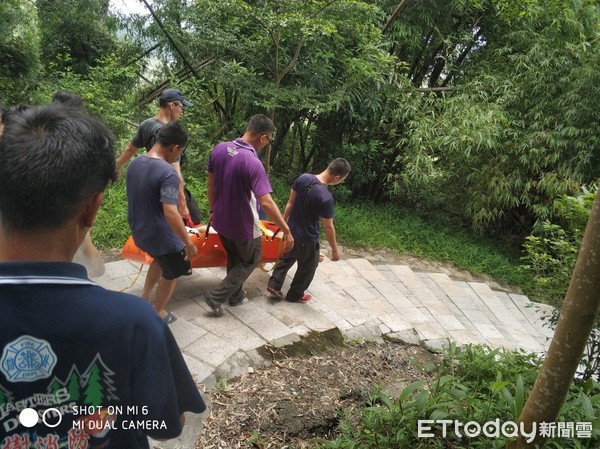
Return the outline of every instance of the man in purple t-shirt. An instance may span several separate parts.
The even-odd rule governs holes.
[[[211,209],[212,225],[217,232],[228,255],[227,275],[218,286],[204,295],[204,300],[211,308],[216,316],[223,315],[222,306],[227,300],[230,306],[236,306],[242,303],[244,296],[242,285],[259,263],[261,256],[261,232],[259,227],[258,204],[284,233],[285,251],[292,250],[294,240],[288,227],[271,195],[272,189],[265,171],[257,153],[270,143],[274,130],[273,122],[267,117],[258,113],[250,119],[243,137],[230,142],[223,142],[216,145],[210,153],[207,169],[208,175],[208,198]]]
[[[319,262],[319,249],[320,223],[322,223],[327,240],[331,248],[333,262],[340,259],[333,222],[334,212],[334,199],[327,186],[339,184],[344,181],[351,169],[350,164],[344,158],[337,158],[328,165],[327,169],[317,175],[306,173],[297,178],[292,186],[289,199],[284,212],[284,217],[288,222],[295,240],[295,245],[293,249],[285,253],[275,266],[271,277],[268,282],[267,292],[276,297],[282,299],[283,295],[281,289],[288,271],[297,262],[298,266],[289,290],[286,296],[286,301],[305,303],[312,299],[311,295],[305,293],[313,279]]]

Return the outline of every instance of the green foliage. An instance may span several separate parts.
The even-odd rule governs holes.
[[[186,170],[183,171],[183,176],[186,182],[186,186],[196,201],[202,213],[204,222],[208,218],[210,208],[208,203],[207,190],[207,182],[205,178],[197,178],[186,174]]]
[[[11,104],[23,101],[22,90],[29,90],[32,81],[40,71],[39,52],[40,47],[36,13],[31,4],[25,0],[5,0],[0,3],[0,50],[0,102]]]
[[[523,246],[525,254],[523,258],[525,262],[524,268],[531,271],[534,275],[533,280],[535,287],[530,293],[534,299],[540,300],[559,308],[565,296],[576,261],[582,237],[570,234],[560,226],[545,220],[535,226],[532,234],[527,237]]]
[[[549,318],[549,325],[554,327],[558,321],[560,309],[567,292],[582,242],[584,230],[587,223],[595,196],[594,192],[584,188],[578,196],[563,196],[554,202],[552,221],[546,220],[536,224],[531,234],[526,239],[524,244],[523,269],[531,273],[533,281],[532,289],[528,292],[532,299],[555,306],[555,313]],[[598,318],[587,343],[580,367],[580,376],[584,379],[600,376],[600,318]]]
[[[553,199],[562,194],[575,194],[582,183],[594,182],[600,168],[599,161],[595,154],[598,143],[598,124],[600,119],[596,105],[600,99],[597,65],[600,57],[599,23],[600,9],[595,2],[565,2],[537,1],[522,5],[524,15],[510,13],[510,21],[502,15],[483,15],[481,24],[486,41],[472,53],[468,69],[461,74],[460,85],[432,108],[427,106],[410,124],[411,128],[403,161],[411,171],[426,181],[433,167],[448,174],[445,190],[453,193],[459,188],[463,211],[481,229],[526,235],[535,222],[550,217]]]
[[[127,201],[125,185],[125,181],[122,177],[118,182],[111,186],[105,191],[103,203],[98,213],[91,235],[94,242],[100,249],[122,248],[130,234],[129,226],[127,220]]]
[[[533,275],[534,289],[530,293],[534,299],[560,308],[562,301],[566,294],[572,272],[576,263],[584,232],[595,196],[594,192],[584,187],[579,195],[575,196],[563,195],[554,202],[551,219],[538,222],[530,235],[526,239],[524,245],[523,268],[529,271]]]
[[[274,116],[278,130],[274,148],[276,169],[287,170],[294,174],[314,168],[318,169],[333,157],[342,156],[342,138],[345,130],[365,126],[366,121],[373,121],[385,102],[384,92],[389,84],[387,78],[393,67],[393,60],[387,52],[377,28],[380,9],[365,2],[348,0],[333,2],[318,1],[304,2],[246,2],[203,0],[188,11],[182,11],[194,32],[184,36],[191,52],[202,55],[207,64],[199,69],[202,79],[189,85],[202,90],[210,109],[205,112],[215,111],[208,121],[217,120],[217,137],[229,138],[252,113],[261,112]]]
[[[117,21],[108,14],[108,0],[79,0],[75,2],[64,0],[36,0],[36,5],[40,19],[41,44],[44,51],[41,56],[47,65],[54,63],[59,70],[72,70],[75,74],[86,75],[89,69],[100,64],[103,57],[116,50],[116,40],[115,36]]]
[[[48,71],[49,75],[39,83],[36,93],[30,98],[34,104],[45,103],[50,101],[53,94],[58,90],[70,90],[80,95],[83,99],[89,112],[93,115],[103,120],[108,127],[119,137],[131,138],[132,128],[127,123],[130,116],[133,99],[130,91],[133,81],[132,75],[129,69],[120,65],[115,55],[108,55],[99,66],[90,68],[86,77],[76,74],[69,67],[69,63],[59,64],[50,64]],[[59,71],[59,65],[65,65],[64,71]]]
[[[465,424],[472,421],[480,424],[498,420],[500,425],[509,421],[516,422],[537,374],[541,361],[531,354],[509,352],[480,346],[467,346],[458,351],[455,345],[451,345],[444,355],[440,370],[432,378],[411,382],[394,401],[379,392],[375,392],[360,413],[358,426],[350,412],[340,426],[341,436],[334,441],[316,446],[325,449],[349,449],[353,448],[370,449],[381,448],[392,449],[409,448],[420,449],[457,447],[464,448],[504,448],[509,440],[501,431],[497,437],[479,436],[467,437],[462,427],[457,434],[453,422],[444,434],[442,424],[432,425],[426,433],[432,432],[435,436],[430,438],[418,437],[418,420],[451,420]],[[548,446],[560,449],[594,447],[600,442],[600,433],[596,417],[600,409],[600,387],[597,382],[591,381],[582,386],[572,385],[558,419],[564,422],[594,422],[594,435],[591,439],[575,438],[552,438]]]
[[[92,113],[103,117],[120,138],[130,137],[132,130],[125,123],[147,116],[145,106],[134,103],[138,71],[156,85],[167,79],[182,88],[195,104],[182,118],[196,146],[190,149],[190,166],[194,174],[204,169],[206,155],[215,142],[240,135],[249,116],[260,111],[273,116],[277,127],[272,160],[273,170],[291,178],[301,172],[321,170],[333,157],[347,157],[355,168],[347,184],[354,198],[365,198],[379,202],[392,198],[434,215],[441,207],[468,220],[478,229],[522,239],[538,221],[550,218],[554,197],[575,194],[582,184],[594,182],[600,167],[597,153],[600,117],[597,106],[600,102],[600,15],[598,3],[591,0],[441,0],[437,2],[417,2],[341,0],[279,1],[199,0],[195,2],[157,0],[152,3],[167,33],[185,53],[194,73],[182,72],[183,60],[154,20],[115,18],[108,10],[108,0],[38,0],[33,4],[24,0],[6,0],[0,10],[0,89],[3,102],[45,102],[59,87],[82,93]],[[417,89],[442,87],[454,89],[428,95]],[[158,49],[138,60],[142,49],[156,45]],[[392,21],[391,14],[401,5],[401,9]]]

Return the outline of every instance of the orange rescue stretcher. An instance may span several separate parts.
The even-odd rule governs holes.
[[[189,233],[195,235],[194,243],[198,250],[198,255],[191,260],[191,268],[222,267],[227,266],[227,254],[218,235],[209,222],[205,231],[200,231],[200,228],[187,228]],[[275,224],[269,221],[260,221],[262,233],[262,251],[261,263],[268,263],[277,261],[283,255],[284,249],[283,238],[283,234]],[[148,264],[152,263],[153,258],[145,252],[138,248],[135,244],[131,235],[123,247],[121,254],[122,258],[141,263]]]

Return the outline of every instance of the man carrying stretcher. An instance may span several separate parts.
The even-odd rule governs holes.
[[[172,122],[162,126],[157,134],[156,142],[146,154],[136,158],[130,163],[126,176],[126,183],[128,203],[128,220],[134,241],[137,247],[148,253],[154,259],[149,268],[141,296],[149,302],[155,286],[157,286],[154,307],[164,321],[171,324],[176,318],[172,313],[163,310],[174,292],[178,277],[192,274],[190,260],[197,255],[198,251],[184,225],[178,210],[180,179],[176,171],[171,164],[179,159],[188,141],[188,133],[178,122]]]
[[[272,121],[261,113],[250,118],[245,132],[242,137],[230,142],[221,142],[212,149],[207,166],[208,178],[207,194],[211,210],[212,223],[227,253],[227,275],[219,285],[204,295],[204,300],[211,308],[216,317],[223,314],[222,305],[227,302],[230,306],[240,305],[244,299],[243,284],[261,260],[261,232],[257,206],[263,208],[271,220],[283,231],[285,252],[292,249],[294,241],[288,226],[271,196],[272,189],[258,153],[270,143],[275,129]]]

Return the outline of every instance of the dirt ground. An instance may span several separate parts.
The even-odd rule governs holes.
[[[418,347],[389,342],[344,344],[330,331],[330,335],[317,337],[299,349],[289,348],[285,352],[273,353],[270,366],[263,369],[250,370],[237,381],[222,383],[210,392],[211,414],[203,423],[203,430],[195,448],[255,448],[259,449],[308,448],[320,441],[335,439],[339,434],[339,424],[341,416],[348,416],[351,421],[357,420],[356,410],[360,409],[373,391],[379,389],[389,397],[396,398],[400,391],[413,380],[426,378],[430,370],[438,364],[438,356]],[[286,352],[290,351],[298,353],[291,356]]]

